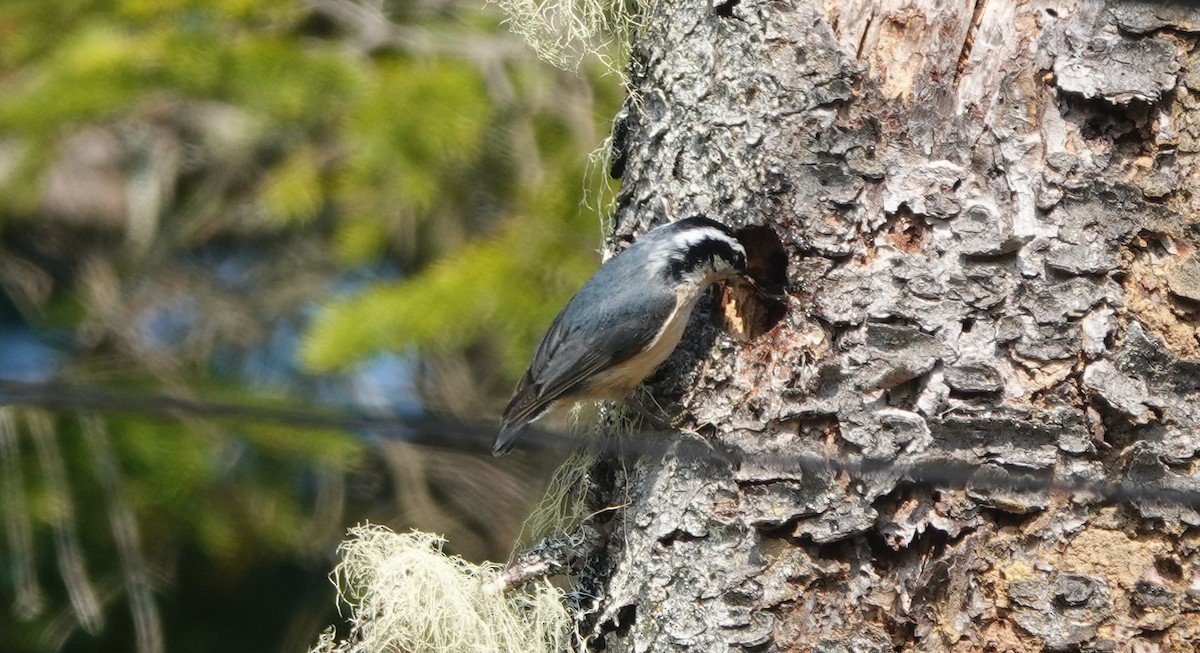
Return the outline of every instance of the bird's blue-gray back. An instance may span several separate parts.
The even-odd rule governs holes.
[[[561,387],[563,382],[577,377],[580,370],[597,370],[630,357],[650,343],[675,307],[676,297],[659,284],[650,283],[647,277],[654,271],[646,269],[625,269],[603,265],[562,310],[535,355],[531,366],[532,380],[543,386],[542,396],[572,391],[572,387]],[[633,288],[641,291],[638,302],[612,302],[611,288]],[[567,332],[562,325],[587,325],[587,334]],[[644,238],[630,247],[646,247],[650,244]]]

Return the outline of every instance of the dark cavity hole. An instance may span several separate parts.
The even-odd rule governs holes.
[[[751,340],[769,332],[787,315],[788,305],[787,253],[777,233],[771,227],[755,225],[735,231],[735,236],[745,249],[747,256],[747,278],[734,280],[721,285],[716,314],[718,323],[725,331],[742,340]]]
[[[716,5],[714,13],[718,16],[724,18],[734,18],[733,12],[734,8],[739,4],[740,0],[726,0]]]
[[[627,635],[636,621],[637,612],[636,605],[626,605],[619,609],[614,624],[614,630],[618,635],[623,636]]]

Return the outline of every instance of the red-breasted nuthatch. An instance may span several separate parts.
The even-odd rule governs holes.
[[[559,402],[623,397],[656,369],[677,347],[695,304],[713,282],[746,274],[746,251],[726,226],[708,218],[692,217],[659,226],[602,265],[558,314],[536,349],[529,367],[519,382],[502,416],[501,427],[492,451],[498,457],[510,451],[523,430]]]

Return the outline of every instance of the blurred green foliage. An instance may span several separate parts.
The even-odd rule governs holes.
[[[338,0],[308,3],[255,0],[166,2],[44,2],[16,0],[0,5],[0,73],[8,91],[0,97],[0,224],[36,219],[55,226],[103,226],[141,245],[110,259],[122,280],[152,274],[165,253],[187,251],[220,238],[304,233],[319,238],[324,248],[310,264],[335,272],[383,259],[397,263],[406,281],[373,285],[351,298],[332,298],[304,344],[303,361],[315,372],[343,369],[380,348],[450,354],[481,345],[498,353],[503,378],[511,382],[543,325],[592,267],[601,199],[613,191],[606,177],[586,174],[588,157],[617,101],[616,91],[585,71],[582,79],[538,64],[497,30],[473,32],[463,24],[480,22],[478,9],[454,5],[389,7],[395,14],[420,16],[413,29],[367,11],[375,4]],[[60,263],[74,267],[82,258],[72,253]],[[151,248],[159,258],[139,256]]]
[[[374,285],[353,297],[331,303],[311,330],[301,354],[307,366],[316,370],[337,370],[382,346],[397,349],[417,347],[443,354],[463,351],[484,337],[496,342],[502,368],[510,378],[522,372],[530,354],[530,345],[543,332],[563,303],[595,265],[580,254],[576,246],[599,233],[597,228],[568,218],[579,207],[560,200],[561,206],[553,213],[559,220],[513,219],[496,237],[469,244],[406,281]]]
[[[214,352],[259,347],[283,318],[302,324],[297,356],[307,373],[340,375],[380,351],[404,352],[422,378],[465,367],[473,384],[419,383],[426,405],[497,406],[520,373],[541,331],[596,264],[602,206],[614,187],[589,161],[620,101],[616,80],[598,69],[566,74],[541,63],[477,3],[431,0],[5,0],[0,7],[0,296],[28,325],[69,332],[76,346],[58,376],[71,382],[272,404],[289,398],[256,389],[244,379],[214,374]],[[120,495],[105,485],[76,415],[59,415],[54,424],[69,483],[57,487],[38,465],[19,410],[16,435],[25,509],[20,515],[0,504],[4,522],[29,521],[46,608],[30,620],[16,619],[13,566],[0,573],[0,651],[128,650],[141,634],[130,621],[128,570],[110,524],[117,503],[132,509],[162,606],[167,650],[223,650],[233,640],[249,650],[310,644],[310,630],[330,620],[315,607],[278,608],[295,590],[231,589],[269,577],[279,582],[283,560],[311,566],[301,586],[323,588],[332,546],[346,526],[380,506],[341,506],[333,522],[318,509],[329,496],[345,497],[373,450],[350,434],[256,424],[104,417],[118,463]],[[66,515],[77,524],[90,576],[109,615],[104,632],[87,636],[73,620],[53,529]],[[172,305],[192,308],[166,345],[151,337]],[[236,275],[206,263],[214,252],[255,253]],[[183,625],[204,611],[245,616],[246,622]],[[512,541],[499,537],[477,555],[502,555]],[[402,506],[382,508],[385,516],[408,515],[418,526],[421,518]],[[398,273],[376,278],[357,273],[383,267]],[[199,577],[212,586],[167,588]],[[0,544],[0,557],[12,558],[11,537]],[[528,479],[492,485],[522,490]],[[420,480],[391,481],[411,492]],[[454,493],[442,486],[428,489],[430,497]],[[296,641],[278,642],[285,628]]]

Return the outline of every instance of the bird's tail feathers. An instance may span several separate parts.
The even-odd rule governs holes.
[[[510,452],[515,445],[518,438],[528,425],[528,421],[524,420],[512,423],[503,422],[494,444],[492,453],[496,457],[500,457],[505,455]]]
[[[493,455],[497,457],[503,456],[511,451],[519,437],[531,423],[545,415],[554,405],[555,401],[544,401],[540,400],[522,404],[518,407],[513,405],[517,402],[516,396],[501,420],[500,429],[493,447]]]

